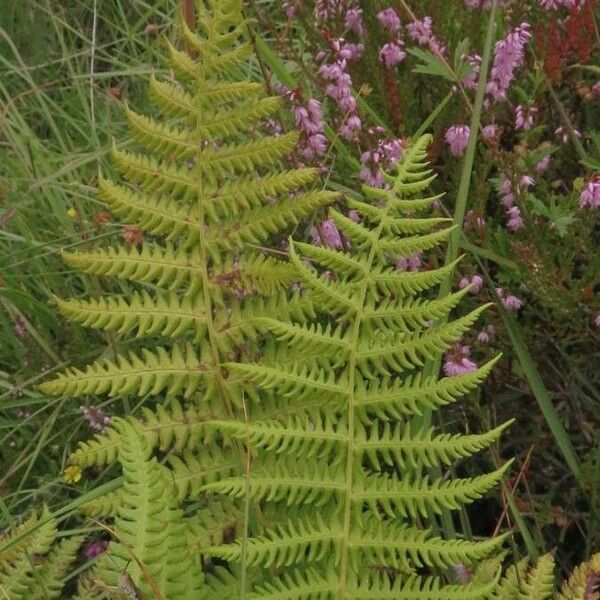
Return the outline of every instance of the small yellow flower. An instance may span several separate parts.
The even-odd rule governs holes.
[[[77,211],[74,207],[70,207],[67,211],[67,215],[72,219],[75,219],[77,216]]]
[[[64,469],[63,474],[63,478],[65,482],[71,484],[76,483],[81,480],[82,476],[82,472],[80,468],[76,465],[69,465]]]

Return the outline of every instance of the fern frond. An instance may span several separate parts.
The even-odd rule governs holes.
[[[69,572],[71,563],[75,561],[78,550],[83,540],[83,536],[73,536],[75,537],[65,538],[60,542],[48,553],[43,562],[35,567],[32,576],[35,582],[29,593],[31,594],[30,598],[42,598],[45,600],[52,600],[60,598],[65,583],[64,579]]]
[[[160,595],[166,600],[191,600],[197,598],[200,592],[202,577],[199,567],[195,562],[187,545],[187,539],[182,512],[177,508],[173,486],[169,485],[164,469],[159,466],[155,458],[150,459],[150,446],[127,422],[115,419],[115,427],[119,429],[123,438],[119,459],[123,467],[124,476],[122,501],[118,508],[115,526],[118,538],[112,541],[107,552],[107,559],[103,561],[102,578],[108,585],[115,585],[120,575],[126,572],[144,596],[153,597]]]

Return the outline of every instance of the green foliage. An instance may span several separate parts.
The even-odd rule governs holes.
[[[99,176],[99,197],[113,213],[152,236],[150,246],[135,250],[112,248],[66,254],[66,261],[92,274],[116,277],[142,286],[130,296],[56,302],[63,312],[81,324],[146,338],[140,350],[68,371],[39,386],[47,394],[163,397],[155,412],[145,407],[142,418],[117,419],[108,433],[80,447],[70,460],[82,468],[118,462],[123,472],[121,488],[82,507],[89,515],[114,517],[113,541],[88,580],[93,588],[159,598],[309,598],[485,598],[496,585],[496,572],[464,584],[449,584],[444,572],[459,562],[472,566],[498,551],[504,537],[489,540],[445,539],[433,531],[436,515],[461,508],[482,497],[501,480],[511,463],[480,476],[456,478],[449,468],[494,444],[506,426],[469,436],[422,430],[418,420],[422,413],[456,401],[486,378],[495,361],[452,379],[422,374],[424,364],[459,340],[486,307],[479,307],[453,320],[448,319],[466,291],[434,299],[435,288],[451,274],[453,265],[415,273],[398,271],[393,265],[397,257],[440,248],[452,232],[445,219],[427,218],[421,213],[438,198],[425,195],[434,178],[426,159],[430,136],[419,137],[386,177],[391,189],[364,188],[364,198],[348,202],[361,218],[356,223],[335,207],[328,214],[347,240],[344,251],[289,241],[289,263],[262,256],[254,249],[336,199],[336,193],[303,189],[317,177],[312,169],[285,170],[279,165],[298,140],[296,134],[267,137],[258,122],[278,109],[279,100],[264,97],[257,86],[238,80],[251,46],[238,40],[245,30],[239,0],[199,3],[198,24],[205,37],[198,37],[182,24],[184,41],[199,61],[170,46],[170,60],[180,82],[151,80],[151,98],[162,116],[146,117],[126,109],[131,134],[146,153],[114,148],[113,157],[121,182]],[[207,568],[203,583],[199,556],[209,565],[224,560],[228,570]]]
[[[11,600],[28,600],[40,598],[51,600],[60,598],[71,563],[75,560],[77,551],[82,541],[82,536],[66,537],[57,542],[57,522],[45,506],[40,515],[33,514],[14,530],[0,537],[0,593]]]

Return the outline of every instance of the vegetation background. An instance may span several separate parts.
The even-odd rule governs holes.
[[[578,208],[580,191],[600,167],[600,101],[592,90],[600,72],[596,65],[600,48],[596,3],[590,2],[591,36],[582,35],[576,50],[560,56],[560,73],[549,71],[552,32],[559,17],[531,1],[513,1],[499,13],[498,37],[527,16],[537,30],[508,102],[495,116],[504,132],[497,148],[478,147],[467,208],[486,219],[485,228],[467,230],[462,249],[467,255],[462,274],[487,273],[496,285],[509,289],[524,301],[521,311],[509,313],[491,287],[472,301],[490,298],[497,304],[487,323],[497,330],[490,346],[473,345],[477,361],[500,350],[505,357],[479,395],[470,399],[445,425],[478,430],[514,417],[517,421],[499,448],[483,459],[494,463],[516,455],[515,477],[459,524],[486,533],[497,524],[519,530],[517,556],[524,548],[539,553],[556,548],[558,565],[565,571],[600,548],[600,452],[598,437],[600,328],[593,322],[599,312],[599,214]],[[68,398],[47,398],[35,390],[35,383],[71,364],[80,365],[127,348],[127,340],[90,331],[59,317],[51,297],[75,297],[106,290],[106,283],[70,271],[60,260],[60,250],[91,246],[99,238],[121,237],[135,245],[142,232],[123,225],[103,211],[93,192],[99,162],[106,168],[112,138],[126,138],[122,105],[125,100],[142,113],[146,107],[146,81],[151,72],[164,68],[160,36],[172,34],[179,5],[175,0],[5,0],[0,5],[0,465],[0,530],[12,526],[33,506],[61,507],[95,484],[93,476],[75,486],[63,481],[64,462],[78,441],[93,433],[78,404]],[[413,71],[422,58],[410,56],[393,77],[377,65],[377,49],[385,35],[376,29],[375,12],[392,4],[378,1],[364,11],[369,32],[364,60],[351,68],[356,89],[361,89],[365,124],[381,124],[395,136],[408,137],[433,113],[430,124],[437,140],[433,154],[441,188],[450,192],[441,211],[453,212],[462,161],[448,152],[443,136],[449,126],[469,120],[468,105],[450,80]],[[316,27],[307,2],[294,20],[287,17],[282,2],[248,1],[247,9],[262,48],[252,73],[257,80],[265,76],[269,84],[302,81],[301,95],[324,100],[323,86],[316,74],[315,54],[344,29],[337,24]],[[407,4],[420,16],[431,15],[437,31],[452,55],[464,39],[472,50],[481,50],[487,13],[467,9],[461,0],[443,3],[430,0],[392,3],[408,21]],[[507,230],[497,191],[501,168],[523,173],[548,153],[553,157],[550,169],[536,177],[536,187],[523,199],[524,229],[514,234]],[[359,161],[369,142],[346,143],[336,137],[336,150],[323,157],[326,178],[333,187],[358,181]],[[535,105],[539,112],[534,130],[519,133],[513,125],[516,104]],[[109,415],[134,413],[139,407],[122,400],[95,405]],[[582,135],[579,145],[554,134],[558,127],[577,129]],[[281,115],[284,122],[294,126],[292,113]],[[326,118],[335,112],[325,101]]]

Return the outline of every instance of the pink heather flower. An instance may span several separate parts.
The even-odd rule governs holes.
[[[494,325],[489,325],[481,330],[476,339],[481,343],[487,343],[491,340],[495,333],[495,329]]]
[[[421,20],[416,20],[408,24],[407,27],[409,35],[412,39],[421,45],[429,48],[434,54],[445,54],[446,50],[444,45],[439,41],[433,33],[432,26],[432,19],[430,16],[426,16]]]
[[[111,421],[111,417],[106,415],[101,408],[90,406],[85,406],[81,405],[79,409],[91,428],[97,431],[102,432],[106,426],[110,425]]]
[[[360,9],[351,9],[346,12],[344,22],[346,29],[350,30],[357,34],[358,36],[362,36],[363,32],[363,21],[362,17],[363,11]]]
[[[523,303],[520,299],[515,296],[511,294],[505,295],[503,288],[496,288],[496,291],[502,302],[505,308],[508,310],[518,311],[522,307]]]
[[[377,145],[374,149],[363,152],[361,156],[361,162],[363,165],[360,174],[361,179],[370,186],[375,187],[384,187],[384,180],[381,168],[389,168],[401,159],[404,151],[402,138],[393,138],[391,139],[382,139],[378,141]]]
[[[511,30],[505,38],[495,43],[494,60],[486,90],[489,97],[496,102],[501,101],[506,99],[506,95],[511,83],[514,78],[516,69],[523,64],[524,56],[524,47],[531,37],[530,26],[528,23],[524,22],[517,27]]]
[[[600,96],[600,80],[598,80],[594,85],[592,88],[592,91],[595,95]]]
[[[579,207],[580,209],[600,207],[600,177],[596,177],[587,183],[581,191],[579,198]]]
[[[396,42],[389,42],[385,44],[380,48],[378,56],[381,63],[388,69],[393,67],[403,61],[407,57],[401,45],[403,43],[399,40]]]
[[[341,14],[345,6],[345,0],[315,0],[315,15],[318,20],[330,20],[333,16]]]
[[[547,155],[538,162],[535,167],[535,171],[538,173],[542,173],[548,168],[550,161],[551,160],[550,155]]]
[[[364,44],[358,44],[347,42],[349,43],[344,43],[340,50],[339,54],[341,58],[348,60],[356,60],[361,58],[364,52]]]
[[[575,0],[538,0],[541,7],[547,10],[556,10],[562,7],[569,8],[573,8],[575,5]]]
[[[445,139],[450,147],[451,153],[457,156],[462,156],[468,144],[470,133],[470,128],[466,124],[449,127],[445,134]]]
[[[401,23],[397,13],[393,8],[389,8],[379,12],[377,15],[377,19],[380,25],[389,32],[394,34],[398,32],[400,28]]]
[[[512,206],[506,211],[507,221],[507,227],[509,230],[514,232],[524,228],[524,224],[521,213],[520,209],[516,206]]]
[[[24,321],[19,319],[16,323],[15,322],[14,329],[16,334],[20,339],[24,339],[27,335],[27,329],[26,325]]]
[[[299,146],[300,155],[309,160],[321,155],[325,154],[327,147],[327,141],[324,132],[324,124],[320,102],[315,99],[309,99],[306,107],[302,106],[296,106],[293,110],[296,125],[301,135]]]
[[[559,126],[559,127],[555,129],[555,135],[560,139],[562,143],[567,143],[569,140],[569,132],[563,126]],[[574,129],[574,134],[576,138],[582,138],[581,133],[576,129]]]
[[[517,105],[515,112],[515,128],[519,130],[528,130],[532,128],[534,123],[534,117],[537,112],[537,108],[533,107],[525,107],[522,105]]]
[[[369,186],[374,187],[382,188],[385,182],[383,176],[383,175],[379,169],[375,169],[365,166],[361,168],[359,175],[361,179]]]
[[[348,212],[348,218],[358,224],[361,220],[359,213],[355,210],[353,209]]]
[[[311,240],[314,245],[322,245],[337,249],[343,248],[344,245],[341,234],[334,222],[330,219],[326,219],[320,223],[320,227],[314,226],[311,230]]]
[[[481,289],[483,285],[484,281],[482,277],[478,274],[474,274],[470,279],[466,276],[462,277],[459,283],[459,288],[463,289],[470,285],[472,286],[468,293],[477,294]]]
[[[295,17],[298,9],[298,4],[297,0],[287,0],[283,5],[283,9],[285,13],[287,18],[291,20],[291,19]]]
[[[594,319],[594,325],[598,328],[600,328],[600,313],[597,313]]]
[[[471,569],[463,564],[457,564],[453,566],[453,567],[457,580],[462,584],[466,584],[470,582],[471,576]]]
[[[356,114],[352,114],[344,121],[340,127],[338,132],[341,137],[349,141],[353,140],[361,129],[362,125],[362,121]]]
[[[491,142],[493,141],[497,141],[500,133],[499,128],[496,124],[487,124],[483,129],[483,136],[486,140]]]
[[[396,261],[396,268],[401,271],[417,271],[421,267],[422,261],[422,253],[418,252],[415,252],[408,257],[399,257]]]
[[[534,185],[535,185],[535,180],[530,176],[526,174],[527,175],[523,175],[520,181],[520,186],[526,189]]]
[[[468,210],[465,216],[464,224],[466,230],[474,229],[482,231],[486,225],[486,221],[484,216],[480,214],[476,214],[473,210]]]
[[[477,369],[477,365],[469,359],[471,347],[457,343],[445,354],[445,358],[443,366],[443,370],[446,376],[451,377],[475,371]]]
[[[504,207],[508,209],[514,205],[515,198],[512,183],[505,174],[501,174],[500,181],[499,189],[501,202]]]
[[[88,545],[84,552],[85,556],[89,561],[107,551],[109,545],[109,541],[105,540],[99,540]]]
[[[462,59],[468,63],[471,67],[471,72],[462,80],[462,84],[466,90],[476,89],[481,66],[481,56],[477,54],[467,54],[462,56]]]

